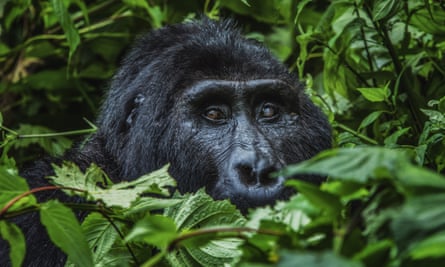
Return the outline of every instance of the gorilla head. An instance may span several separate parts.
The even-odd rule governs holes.
[[[115,180],[131,180],[171,162],[170,173],[177,179],[179,192],[193,192],[204,186],[208,193],[216,199],[229,199],[242,210],[252,207],[273,203],[277,199],[287,198],[290,192],[283,187],[283,178],[271,178],[270,174],[289,164],[304,160],[329,147],[331,139],[330,128],[323,114],[310,102],[298,80],[258,42],[246,39],[235,29],[230,21],[215,22],[206,19],[199,21],[171,26],[154,31],[138,40],[113,80],[98,121],[99,130],[82,154],[100,153],[90,148],[92,144],[101,144],[99,149],[108,162],[99,164],[112,175]],[[318,183],[320,178],[310,177],[300,177]]]
[[[80,146],[69,151],[64,159],[76,162],[83,170],[93,162],[104,169],[114,181],[133,179],[171,163],[170,172],[177,180],[179,192],[193,192],[203,187],[216,199],[230,199],[243,213],[249,208],[273,203],[278,199],[286,198],[292,193],[283,186],[284,178],[271,178],[270,174],[289,164],[308,159],[320,151],[330,147],[331,132],[326,119],[304,94],[302,86],[296,78],[262,46],[255,41],[244,39],[229,21],[217,22],[203,20],[163,28],[140,38],[126,58],[113,80],[98,121],[99,131]],[[61,250],[52,245],[36,213],[29,213],[14,219],[15,223],[21,227],[27,239],[25,266],[64,266],[66,257]],[[49,184],[43,177],[54,174],[51,165],[52,159],[43,159],[21,173],[33,188]],[[8,266],[8,245],[0,238],[0,266]],[[74,201],[61,193],[48,192],[38,193],[39,201],[55,198]],[[320,177],[297,177],[317,183],[321,181]]]

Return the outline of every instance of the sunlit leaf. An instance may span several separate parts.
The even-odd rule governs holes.
[[[10,169],[5,166],[0,166],[0,208],[5,205],[15,197],[29,190],[28,184],[25,179],[19,176],[15,173],[12,173]],[[11,207],[9,211],[20,208],[20,207],[25,206],[31,205],[35,203],[35,199],[33,195],[28,195],[20,200]]]
[[[338,196],[332,194],[321,190],[316,186],[302,181],[291,179],[286,182],[287,185],[295,187],[299,193],[303,194],[306,198],[316,206],[326,211],[333,219],[340,214],[342,209],[342,205]]]
[[[430,257],[445,257],[445,232],[440,232],[431,236],[426,238],[420,242],[414,245],[411,249],[411,256],[415,259],[422,259]]]
[[[170,218],[158,215],[152,215],[154,216],[149,216],[137,222],[130,232],[126,237],[126,241],[144,241],[149,244],[153,245],[160,249],[166,249],[170,242],[174,240],[178,235],[176,226],[173,220]]]
[[[381,102],[386,100],[389,95],[387,88],[357,88],[358,91],[368,100],[372,102]]]

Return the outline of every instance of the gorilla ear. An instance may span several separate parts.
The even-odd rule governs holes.
[[[134,96],[133,102],[127,107],[127,110],[131,110],[128,114],[126,121],[126,127],[129,128],[132,124],[134,120],[137,116],[139,109],[140,105],[141,106],[145,99],[145,96],[141,94],[137,94],[135,98]]]

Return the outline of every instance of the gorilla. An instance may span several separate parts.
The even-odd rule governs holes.
[[[289,164],[305,160],[331,146],[331,129],[325,117],[304,93],[302,83],[260,43],[244,38],[231,20],[214,21],[201,19],[155,30],[138,39],[112,80],[97,121],[98,131],[65,155],[63,159],[72,161],[84,169],[94,162],[104,170],[114,182],[134,179],[170,163],[170,173],[177,181],[177,190],[182,193],[194,192],[203,187],[215,199],[228,199],[244,213],[248,208],[272,204],[278,199],[287,199],[294,192],[284,187],[284,177],[272,178],[270,174]],[[27,252],[24,266],[63,266],[66,259],[62,252],[52,244],[40,223],[37,212],[18,217],[16,222],[24,232],[27,239]],[[21,173],[26,178],[32,188],[49,184],[44,177],[53,174],[51,163],[54,159],[43,159]],[[8,250],[6,243],[0,240],[0,266],[7,266]],[[54,193],[38,193],[39,202],[50,198],[69,199],[60,192]],[[308,176],[296,178],[318,183],[324,178]]]

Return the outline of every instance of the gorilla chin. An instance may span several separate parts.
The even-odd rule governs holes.
[[[215,21],[204,19],[165,27],[141,36],[123,60],[120,68],[114,76],[96,122],[99,131],[66,153],[63,159],[74,162],[84,170],[93,162],[101,167],[114,182],[134,179],[160,168],[169,162],[171,175],[177,180],[177,188],[181,193],[194,192],[204,187],[214,199],[230,199],[243,213],[249,208],[272,204],[278,199],[287,199],[294,192],[284,187],[284,178],[270,178],[270,174],[287,165],[308,159],[331,146],[331,129],[324,115],[305,94],[302,83],[258,41],[245,39],[230,20]],[[52,244],[39,220],[38,213],[33,212],[17,217],[13,220],[25,233],[27,250],[24,266],[63,266],[67,257]],[[43,159],[21,172],[32,188],[49,185],[45,176],[54,175],[51,165],[54,161],[60,163],[62,159]],[[37,195],[39,202],[54,198],[65,202],[74,200],[60,192],[56,193],[45,191]],[[9,249],[5,241],[0,240],[0,266],[9,266]],[[306,177],[307,181],[317,183],[321,182],[321,177]]]
[[[260,207],[274,204],[278,200],[284,200],[289,198],[289,197],[296,192],[291,188],[283,186],[285,179],[282,177],[272,178],[271,179],[276,181],[266,186],[260,184],[256,184],[251,186],[238,183],[227,183],[223,186],[216,186],[214,191],[208,193],[214,197],[212,198],[219,200],[230,199],[231,203],[237,206],[238,209],[244,214],[246,214],[250,208]],[[221,190],[221,188],[226,188],[226,190]]]

